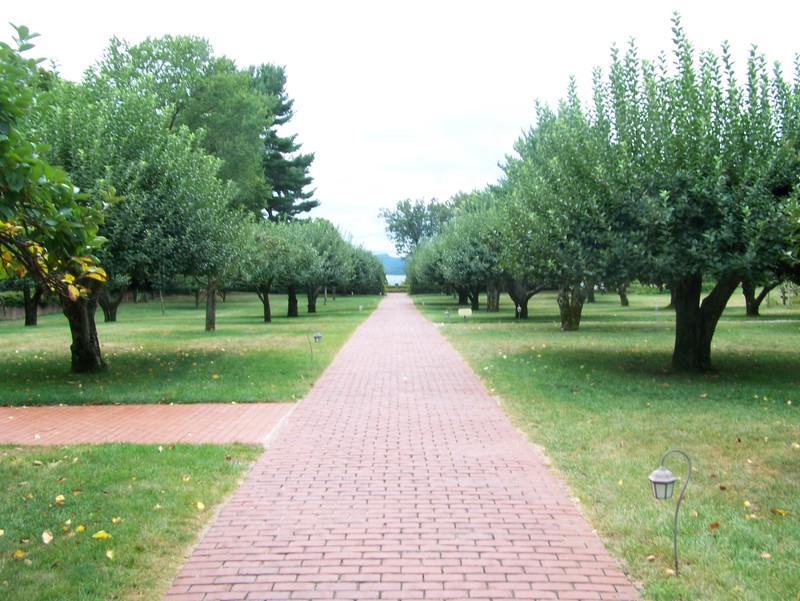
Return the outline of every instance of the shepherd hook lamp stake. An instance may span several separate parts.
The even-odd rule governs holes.
[[[310,361],[313,366],[313,347],[311,343],[311,335],[310,337],[311,327],[307,331],[307,338],[309,346],[310,354]],[[320,343],[322,338],[322,334],[318,331],[314,333],[313,338],[315,343]]]
[[[652,487],[652,491],[655,498],[662,500],[671,498],[674,489],[674,485],[677,479],[671,471],[664,466],[665,459],[671,454],[676,453],[681,455],[686,459],[688,466],[687,477],[681,489],[675,511],[673,527],[673,542],[675,573],[677,577],[678,571],[677,534],[677,527],[678,513],[685,490],[689,482],[691,474],[691,461],[688,455],[682,451],[677,449],[673,449],[666,452],[662,457],[660,467],[653,471],[649,477]]]

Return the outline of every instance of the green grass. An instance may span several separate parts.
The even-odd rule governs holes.
[[[161,403],[287,401],[301,398],[355,328],[379,302],[380,296],[340,297],[325,304],[319,298],[316,314],[307,315],[301,297],[301,316],[290,319],[286,317],[286,296],[272,296],[273,322],[264,324],[261,304],[255,294],[229,294],[227,302],[218,302],[216,332],[204,332],[204,308],[195,309],[194,300],[186,297],[168,297],[164,315],[158,302],[122,304],[116,323],[102,323],[102,313],[98,312],[98,333],[103,354],[109,367],[103,374],[70,375],[70,333],[65,317],[60,314],[41,316],[37,327],[24,327],[21,320],[0,322],[0,405],[34,405],[112,403]],[[318,330],[323,334],[322,343],[313,345],[313,358],[308,343],[309,329],[311,335]]]
[[[176,446],[112,445],[53,447],[0,447],[0,576],[0,598],[9,601],[87,601],[116,599],[154,601],[161,599],[199,532],[213,516],[215,506],[230,493],[262,449],[245,446],[180,445]],[[102,530],[111,537],[94,538]]]
[[[655,295],[634,295],[631,307],[622,308],[615,296],[598,296],[598,303],[586,306],[579,332],[560,333],[555,298],[548,294],[534,297],[530,305],[531,319],[517,324],[509,300],[500,314],[477,313],[466,321],[454,316],[457,307],[451,296],[415,296],[416,304],[433,320],[446,323],[442,330],[493,392],[500,397],[515,423],[548,454],[595,527],[635,581],[644,584],[644,598],[656,600],[788,600],[800,595],[800,356],[800,310],[771,306],[760,320],[748,320],[737,296],[717,328],[712,355],[717,372],[706,375],[674,375],[669,369],[674,333],[674,313],[654,308],[667,306],[669,298]],[[669,574],[672,563],[672,522],[676,498],[662,503],[652,498],[647,477],[670,447],[683,449],[692,458],[694,469],[679,516],[679,577]],[[683,480],[688,469],[683,458],[672,454],[666,464]]]

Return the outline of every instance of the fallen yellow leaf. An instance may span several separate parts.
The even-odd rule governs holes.
[[[111,535],[104,530],[100,530],[92,535],[92,538],[100,540],[103,539],[107,539],[112,537]]]
[[[182,480],[185,482],[187,482],[191,480],[191,477],[187,474],[188,475],[183,475]]]
[[[53,541],[53,537],[52,533],[50,530],[46,530],[44,531],[43,531],[41,536],[42,542],[46,545]]]
[[[203,502],[199,501],[197,501],[196,505],[198,510],[203,511],[205,508],[205,506]]]
[[[770,559],[773,557],[768,552],[764,552],[759,556],[763,559]]]
[[[2,537],[5,533],[6,532],[2,529],[0,529],[0,537]]]
[[[26,555],[25,551],[21,549],[14,550],[13,557],[17,559],[22,558]]]
[[[784,517],[786,516],[788,512],[786,510],[777,508],[771,508],[771,512],[780,516]]]
[[[212,379],[216,379],[215,380],[220,378],[219,374],[212,374]]]
[[[749,501],[745,500],[743,504],[744,504],[745,507],[750,507],[751,505],[751,503]]]
[[[65,499],[64,495],[60,494],[55,497],[55,502],[58,504],[62,504],[65,500]]]
[[[112,519],[112,523],[114,524],[118,524],[122,522],[123,521],[122,518],[118,517],[113,517]]]
[[[85,525],[79,525],[75,528],[75,532],[78,533],[84,532],[86,529]]]
[[[109,549],[109,550],[106,551],[106,557],[113,560],[114,558],[114,550]]]

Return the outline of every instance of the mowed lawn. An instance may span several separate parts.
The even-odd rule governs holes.
[[[586,515],[635,581],[644,585],[644,598],[655,600],[800,600],[800,307],[766,306],[760,319],[746,319],[739,294],[733,298],[718,327],[711,355],[717,371],[700,375],[674,375],[669,369],[674,337],[674,313],[664,309],[670,300],[665,296],[645,294],[631,296],[631,307],[621,307],[617,296],[598,295],[596,304],[587,304],[579,332],[561,333],[554,294],[542,294],[531,299],[529,321],[516,322],[511,301],[504,297],[499,315],[479,312],[463,321],[452,296],[432,295],[414,297],[418,307],[434,321],[500,399],[516,424],[540,447],[567,482]],[[679,448],[689,455],[694,466],[679,517],[679,577],[673,575],[672,524],[678,490],[670,502],[653,499],[648,478],[668,449]],[[684,483],[688,465],[680,455],[670,455],[666,464]]]
[[[159,302],[125,303],[120,307],[117,322],[104,323],[102,313],[98,310],[98,335],[108,368],[103,374],[70,374],[70,333],[65,316],[58,314],[41,316],[37,327],[25,327],[21,320],[0,322],[0,404],[11,405],[289,401],[301,398],[355,328],[379,302],[380,296],[341,297],[318,300],[317,313],[307,314],[302,296],[299,318],[286,318],[287,298],[281,295],[272,296],[273,321],[264,323],[262,305],[254,293],[233,293],[218,302],[216,332],[204,332],[204,307],[196,308],[194,299],[189,297],[167,297],[163,313]],[[312,341],[315,332],[323,334],[319,345]]]

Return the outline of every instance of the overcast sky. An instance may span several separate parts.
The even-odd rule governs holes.
[[[132,2],[43,0],[27,2],[4,2],[2,21],[25,25],[41,35],[34,53],[55,61],[62,76],[79,81],[84,70],[99,60],[112,35],[136,44],[148,36],[193,35],[209,39],[217,55],[229,56],[241,67],[269,62],[285,66],[296,113],[286,133],[297,133],[304,151],[317,154],[310,170],[321,206],[310,214],[331,220],[356,243],[376,252],[394,252],[377,213],[381,207],[392,208],[402,199],[448,199],[460,191],[483,189],[501,176],[498,166],[522,131],[533,125],[535,100],[554,104],[564,95],[570,74],[577,78],[582,99],[589,101],[591,69],[607,67],[611,45],[624,47],[635,37],[641,58],[655,58],[660,51],[671,51],[671,16],[677,9],[690,39],[698,49],[717,49],[728,39],[740,66],[754,43],[770,62],[781,60],[787,78],[791,77],[795,54],[800,51],[800,2],[763,0],[757,2],[715,1],[612,0],[541,2],[514,0],[347,1],[258,0],[217,2],[161,0]],[[10,42],[13,30],[9,25],[0,30],[1,40]]]

